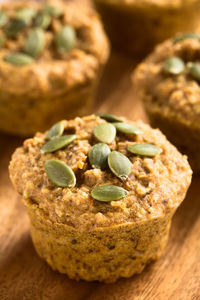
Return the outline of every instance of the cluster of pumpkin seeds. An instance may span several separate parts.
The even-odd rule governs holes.
[[[122,181],[126,181],[132,170],[132,162],[123,154],[117,151],[111,151],[109,145],[115,140],[117,132],[130,135],[135,135],[143,133],[140,129],[130,124],[124,122],[119,118],[110,114],[99,114],[97,115],[107,122],[98,124],[93,130],[93,134],[98,143],[91,147],[88,156],[91,167],[103,170],[108,169],[117,177]],[[62,161],[56,160],[47,160],[44,167],[47,175],[51,182],[57,186],[62,187],[74,187],[76,184],[76,177],[72,169]],[[47,135],[48,142],[42,147],[40,151],[42,154],[54,152],[70,144],[76,139],[76,135],[63,135],[64,131],[64,126],[63,122],[59,122],[50,129]],[[119,186],[111,185],[102,185],[94,188],[91,192],[91,196],[95,199],[99,201],[107,202],[119,200],[125,197],[128,193],[128,191]],[[127,150],[131,153],[136,155],[152,157],[161,153],[163,150],[152,144],[144,144],[134,143],[128,146]]]
[[[177,75],[179,75],[183,73],[188,74],[194,79],[198,81],[200,81],[200,62],[189,62],[185,63],[182,59],[176,56],[173,56],[166,59],[163,64],[163,71],[168,74]],[[200,41],[200,34],[194,33],[186,33],[177,37],[173,40],[173,44],[176,44],[183,41],[187,39],[194,39]]]
[[[36,58],[40,57],[45,49],[46,43],[46,32],[51,30],[51,25],[53,20],[62,18],[63,14],[61,8],[51,5],[46,5],[39,11],[29,7],[25,7],[20,9],[16,11],[15,15],[11,18],[7,15],[5,11],[0,10],[0,29],[3,32],[0,36],[0,49],[3,48],[6,43],[6,40],[11,39],[15,40],[23,31],[26,35],[26,30],[28,33],[25,42],[20,52],[13,52],[3,58],[8,63],[18,66],[22,66],[30,64],[34,62]],[[77,37],[75,29],[69,25],[63,25],[55,36],[53,42],[55,48],[57,52],[61,54],[71,50],[76,46]]]

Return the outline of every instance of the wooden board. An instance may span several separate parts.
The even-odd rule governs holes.
[[[123,279],[113,284],[108,284],[77,282],[70,280],[65,276],[51,270],[49,266],[38,257],[33,247],[29,232],[29,222],[24,208],[20,198],[14,190],[9,180],[7,169],[11,154],[17,146],[22,144],[22,139],[0,135],[0,300],[8,300],[82,300],[191,300],[200,300],[200,197],[199,192],[200,178],[194,178],[186,199],[178,210],[173,220],[169,243],[163,256],[157,262],[153,263],[141,274],[128,279]],[[98,98],[96,104],[96,110],[103,111],[126,116],[131,119],[146,119],[140,103],[135,99],[131,90],[130,73],[136,63],[131,60],[116,53],[111,58],[104,74],[99,90]]]

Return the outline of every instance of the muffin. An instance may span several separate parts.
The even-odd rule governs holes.
[[[16,189],[22,196],[30,218],[32,239],[37,253],[55,270],[67,274],[69,278],[77,280],[113,282],[122,277],[129,277],[136,273],[140,273],[147,264],[161,256],[167,242],[172,216],[184,198],[191,181],[191,170],[186,157],[181,155],[174,146],[170,144],[159,130],[154,130],[140,121],[132,122],[108,114],[100,114],[100,116],[93,115],[68,121],[62,121],[51,128],[48,132],[36,134],[34,138],[26,140],[21,148],[17,149],[13,155],[9,168],[12,182]]]
[[[195,172],[199,172],[200,168],[200,114],[200,88],[199,84],[200,80],[200,35],[191,33],[178,36],[174,39],[168,40],[161,44],[155,50],[145,61],[140,64],[134,73],[133,77],[135,96],[142,100],[150,120],[153,127],[158,127],[167,135],[168,139],[180,149],[180,151],[188,155],[192,167]]]
[[[195,31],[198,24],[199,27],[199,16],[200,2],[197,0],[189,0],[185,1],[179,0],[139,0],[93,0],[100,13],[105,24],[105,28],[114,46],[121,50],[124,50],[139,57],[141,57],[149,53],[156,44],[180,32],[187,31]]]
[[[39,130],[46,130],[56,122],[66,117],[70,118],[88,113],[91,108],[96,87],[103,67],[107,60],[109,52],[109,45],[98,16],[91,8],[77,3],[56,1],[43,3],[27,1],[20,2],[16,1],[1,5],[0,16],[0,62],[1,66],[0,79],[0,130],[8,133],[25,136],[34,134]]]

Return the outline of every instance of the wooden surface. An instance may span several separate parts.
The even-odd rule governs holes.
[[[78,283],[69,279],[65,276],[51,270],[49,266],[38,257],[33,247],[29,232],[29,222],[24,208],[20,198],[14,190],[9,180],[7,169],[11,154],[17,146],[22,144],[22,139],[0,135],[0,300],[69,300],[158,300],[195,300],[200,299],[200,195],[199,191],[200,178],[194,178],[192,185],[185,200],[174,217],[168,246],[163,256],[157,262],[153,263],[141,274],[128,279],[123,279],[113,284],[88,283],[83,281]],[[98,111],[103,111],[126,116],[131,119],[145,118],[141,105],[133,98],[130,81],[130,72],[134,66],[134,61],[116,54],[111,59],[105,72],[100,87],[96,106]]]

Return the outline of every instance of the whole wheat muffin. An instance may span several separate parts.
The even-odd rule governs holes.
[[[0,77],[0,130],[17,135],[32,135],[39,130],[46,130],[57,121],[66,117],[70,118],[88,113],[91,109],[95,90],[103,67],[107,60],[109,52],[108,42],[97,14],[90,7],[72,2],[50,1],[43,4],[38,2],[24,1],[15,1],[0,5],[0,62],[1,66]]]
[[[156,44],[174,35],[178,32],[189,31],[195,31],[200,24],[199,19],[200,2],[196,0],[122,0],[93,0],[100,13],[105,24],[105,28],[114,46],[118,48],[129,52],[137,56],[137,58],[149,53]]]
[[[200,114],[200,88],[199,84],[200,80],[200,34],[189,33],[178,36],[176,38],[169,40],[158,46],[152,54],[143,62],[137,68],[133,75],[135,96],[142,100],[150,120],[153,127],[158,127],[167,135],[168,139],[180,149],[180,151],[188,155],[193,171],[200,172]]]
[[[191,181],[192,172],[185,156],[181,155],[174,146],[170,144],[159,130],[154,130],[140,121],[132,123],[126,120],[106,115],[97,116],[93,115],[68,121],[62,121],[45,133],[37,133],[34,138],[26,140],[21,148],[17,149],[13,155],[9,169],[12,182],[17,191],[21,194],[28,211],[31,223],[31,234],[37,253],[54,269],[66,274],[73,279],[79,280],[113,282],[121,277],[129,277],[136,273],[140,273],[149,262],[158,258],[164,250],[168,237],[172,216],[184,198]],[[111,123],[106,121],[116,121]]]

